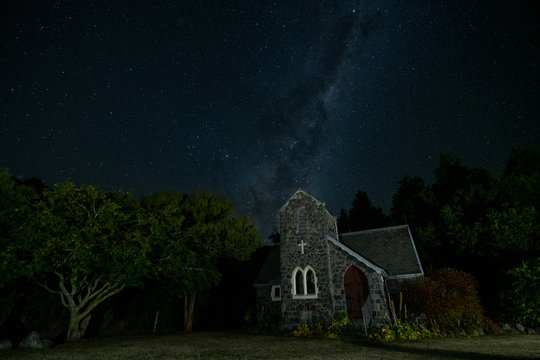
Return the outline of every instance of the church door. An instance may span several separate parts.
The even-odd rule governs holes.
[[[346,272],[344,276],[344,283],[346,300],[347,310],[347,314],[350,319],[362,319],[363,315],[362,308],[369,295],[368,281],[364,273],[358,268],[352,265]]]

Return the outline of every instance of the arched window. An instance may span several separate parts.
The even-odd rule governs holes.
[[[300,299],[318,298],[317,278],[315,272],[309,265],[304,269],[297,267],[293,272],[292,280],[293,290],[293,298]]]
[[[298,269],[295,276],[295,294],[304,294],[304,288],[303,273],[301,269]]]
[[[313,270],[309,269],[308,268],[306,275],[306,288],[307,292],[306,293],[310,295],[314,295],[315,293],[315,278]]]

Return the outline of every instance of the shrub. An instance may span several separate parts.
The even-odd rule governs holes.
[[[379,342],[408,341],[415,341],[439,336],[439,334],[435,332],[421,327],[414,323],[397,321],[396,323],[380,328],[372,328],[367,336],[371,340]]]
[[[477,283],[473,276],[463,271],[447,268],[438,271],[429,276],[412,280],[405,284],[405,295],[412,312],[425,314],[431,330],[448,334],[471,333],[480,328],[482,324],[483,309],[481,305],[477,290]]]
[[[500,326],[492,320],[487,317],[483,316],[482,318],[481,327],[485,334],[491,335],[492,334],[496,334],[500,332]]]
[[[297,325],[296,329],[292,332],[293,335],[299,337],[309,337],[313,335],[313,333],[309,325],[307,324],[300,324],[302,325]]]
[[[521,266],[508,272],[514,279],[511,290],[507,292],[505,296],[511,307],[513,312],[513,316],[515,321],[530,327],[540,327],[540,257],[534,260],[523,262]]]
[[[327,336],[327,338],[334,339],[338,338],[341,334],[341,332],[344,326],[348,324],[349,320],[349,319],[346,313],[339,313],[335,315],[334,315],[332,324],[328,327]]]
[[[315,337],[329,339],[335,339],[339,337],[343,328],[348,322],[349,320],[346,314],[340,313],[334,315],[332,322],[329,326],[325,327],[322,324],[318,323],[312,325],[304,324],[298,325],[294,331],[293,329],[292,335],[300,337]]]

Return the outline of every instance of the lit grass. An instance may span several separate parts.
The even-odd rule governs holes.
[[[532,359],[540,357],[540,335],[518,336],[490,336],[467,339],[457,338],[437,339],[411,343],[396,343],[388,345],[382,345],[363,343],[355,344],[342,341],[299,338],[287,336],[271,336],[218,332],[203,332],[186,335],[137,336],[111,338],[99,338],[57,345],[51,349],[39,350],[10,350],[0,352],[0,359],[56,359],[60,360],[89,359],[105,360],[122,359],[138,360],[147,359],[330,359],[410,359]]]

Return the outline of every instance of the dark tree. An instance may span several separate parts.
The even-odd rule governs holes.
[[[346,233],[351,231],[351,229],[349,217],[347,211],[343,208],[342,208],[339,215],[338,220],[337,227],[338,225],[338,231],[341,233]]]
[[[538,174],[540,171],[540,148],[519,148],[513,150],[507,162],[504,172],[506,174],[523,175],[530,176],[534,174]]]
[[[272,234],[269,235],[268,239],[275,245],[279,245],[280,243],[280,238],[281,240],[280,234],[277,229],[274,229],[272,233]]]
[[[400,182],[400,186],[394,197],[394,205],[392,211],[394,221],[398,221],[401,214],[405,214],[415,237],[416,245],[425,267],[432,267],[436,269],[447,266],[455,267],[473,274],[480,280],[480,288],[484,302],[491,311],[505,308],[500,301],[502,292],[512,286],[512,280],[508,275],[508,270],[518,268],[523,260],[532,260],[540,255],[540,229],[538,225],[540,200],[540,153],[536,150],[526,149],[513,152],[504,171],[497,176],[491,176],[486,170],[466,167],[456,158],[449,155],[442,155],[435,171],[436,182],[431,186],[423,187],[422,179],[406,177]]]
[[[359,190],[356,195],[351,205],[351,208],[347,214],[343,209],[338,220],[339,232],[347,232],[364,230],[384,227],[389,224],[389,220],[380,207],[374,206],[368,197],[366,192]]]
[[[393,197],[393,205],[391,209],[391,218],[393,223],[397,225],[402,224],[408,224],[412,227],[426,226],[430,217],[431,197],[426,187],[422,178],[415,176],[406,176],[399,182],[399,186]]]

